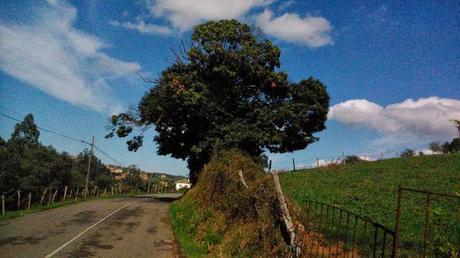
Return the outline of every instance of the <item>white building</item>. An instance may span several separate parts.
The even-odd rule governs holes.
[[[176,191],[179,191],[180,189],[187,188],[187,189],[191,188],[191,184],[189,180],[190,179],[181,179],[183,180],[176,181],[175,184]]]

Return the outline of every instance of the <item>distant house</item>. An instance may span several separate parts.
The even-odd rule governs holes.
[[[180,189],[187,188],[187,189],[191,188],[191,184],[189,180],[190,179],[183,179],[175,182],[175,187],[178,192]]]

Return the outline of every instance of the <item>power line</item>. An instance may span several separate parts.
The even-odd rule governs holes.
[[[123,164],[112,157],[108,154],[103,151],[98,147],[95,145],[94,144],[94,148],[107,157],[119,165],[123,167],[126,167]]]
[[[63,134],[52,130],[41,127],[37,125],[37,129],[38,128],[43,131],[63,137],[74,141],[90,145],[90,143],[81,139],[76,138],[66,135]],[[14,120],[18,122],[22,122],[20,119],[10,116],[6,114],[0,113],[0,117],[1,116]]]
[[[87,141],[70,136],[64,134],[48,129],[41,127],[37,125],[37,129],[38,128],[43,131],[63,137],[77,142],[89,145],[91,145],[91,143],[87,142]],[[100,148],[95,145],[93,147],[105,156],[119,165],[124,167],[124,165],[120,162],[115,159],[105,152]],[[3,113],[0,113],[0,116],[2,116],[18,122],[22,122],[20,119],[13,117]]]

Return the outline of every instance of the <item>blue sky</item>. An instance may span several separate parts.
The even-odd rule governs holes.
[[[331,108],[326,130],[318,134],[320,141],[301,151],[279,155],[269,154],[275,168],[289,167],[294,157],[300,165],[310,165],[317,157],[328,160],[344,154],[368,155],[372,158],[394,155],[406,147],[422,149],[432,140],[444,141],[456,137],[456,130],[447,119],[460,118],[460,4],[456,1],[419,1],[412,3],[377,1],[348,1],[326,2],[322,1],[204,0],[188,0],[116,1],[86,1],[2,1],[0,11],[0,112],[17,117],[32,113],[40,126],[89,141],[94,134],[98,146],[125,165],[134,164],[148,171],[158,171],[187,175],[186,162],[156,155],[156,145],[152,142],[154,131],[146,135],[144,146],[136,153],[127,151],[124,139],[104,139],[109,115],[137,103],[150,86],[138,78],[137,72],[150,79],[156,78],[172,58],[170,47],[177,46],[181,39],[188,43],[193,25],[212,19],[234,18],[257,27],[282,50],[281,69],[288,73],[293,82],[313,75],[325,84],[331,97]],[[76,154],[86,147],[81,144],[43,132],[40,141],[54,146],[59,150]],[[15,122],[0,116],[0,136],[8,139]],[[113,162],[96,152],[107,163]]]

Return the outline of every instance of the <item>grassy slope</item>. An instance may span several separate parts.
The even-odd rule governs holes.
[[[198,232],[195,230],[202,220],[202,215],[198,206],[193,200],[190,195],[185,195],[182,199],[171,204],[169,211],[172,226],[175,237],[179,242],[182,254],[188,257],[204,257],[207,253],[207,244],[210,243],[196,241]]]
[[[370,218],[390,228],[394,228],[397,187],[401,184],[407,187],[446,193],[460,193],[460,153],[448,155],[424,156],[402,159],[402,158],[346,165],[333,168],[313,169],[295,172],[288,172],[281,175],[283,190],[296,204],[301,204],[303,200],[314,200],[337,205],[345,209]],[[402,241],[408,243],[419,240],[422,235],[423,221],[423,204],[425,200],[421,195],[409,193],[404,197],[402,204]],[[459,228],[460,210],[458,201],[452,201],[446,202],[438,199],[433,205],[436,210],[434,213],[448,220],[448,226],[455,225],[452,234],[457,235]]]

